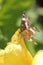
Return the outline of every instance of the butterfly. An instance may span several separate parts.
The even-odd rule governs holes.
[[[22,15],[21,23],[20,28],[20,32],[23,37],[26,38],[33,43],[36,44],[36,43],[33,38],[33,33],[34,35],[37,31],[38,33],[38,28],[36,27],[31,27],[31,24],[29,19],[28,18],[27,14],[24,12]]]

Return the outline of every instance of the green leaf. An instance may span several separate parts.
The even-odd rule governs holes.
[[[25,44],[27,48],[30,52],[32,55],[33,56],[34,56],[36,52],[35,49],[36,44],[35,46],[32,42],[28,41],[25,37],[24,42],[25,40]]]

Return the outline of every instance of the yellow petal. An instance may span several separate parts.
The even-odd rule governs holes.
[[[16,44],[10,43],[5,49],[6,52],[4,57],[5,65],[31,65],[33,57],[32,59],[32,57],[29,51],[28,53],[28,50],[25,50],[19,43],[18,45]]]
[[[32,65],[43,65],[43,50],[42,50],[38,51],[38,52],[35,56],[33,60]]]
[[[20,30],[19,28],[13,36],[11,40],[11,42],[9,42],[5,49],[4,49],[2,54],[2,50],[0,54],[1,54],[0,57],[0,65],[31,65],[32,64],[32,60],[33,60],[32,56],[28,50],[27,49],[24,42],[23,38],[19,32],[20,32]]]
[[[4,57],[5,51],[4,50],[0,50],[0,65],[4,65]]]

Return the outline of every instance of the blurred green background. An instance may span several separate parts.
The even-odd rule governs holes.
[[[33,56],[34,56],[34,55],[39,49],[43,49],[43,25],[42,25],[38,23],[36,23],[37,21],[38,14],[39,14],[43,15],[43,8],[40,8],[36,9],[35,6],[35,2],[37,1],[33,0],[0,0],[0,50],[1,48],[4,49],[7,44],[7,42],[9,42],[10,41],[12,36],[16,30],[20,27],[21,20],[23,12],[26,11],[26,13],[27,13],[29,18],[31,22],[31,25],[34,26],[38,26],[38,27],[40,31],[41,32],[39,32],[36,34],[34,36],[35,41],[39,44],[36,45],[32,44],[33,43],[26,41],[28,40],[25,40],[27,48],[29,49]]]

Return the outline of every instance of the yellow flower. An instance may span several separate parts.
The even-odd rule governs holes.
[[[4,65],[4,57],[5,51],[4,50],[0,50],[0,65]]]
[[[38,51],[38,52],[35,56],[33,60],[32,65],[43,65],[43,50],[42,50]]]
[[[1,61],[0,62],[0,65],[31,65],[32,64],[32,60],[33,60],[32,56],[28,50],[27,49],[24,42],[23,38],[19,32],[20,32],[20,29],[18,29],[12,37],[11,39],[11,43],[10,41],[4,50],[3,49],[4,54],[2,53],[0,53],[4,55],[1,57],[0,56],[0,60],[2,59],[2,64]],[[4,59],[3,60],[3,58],[4,58]]]

